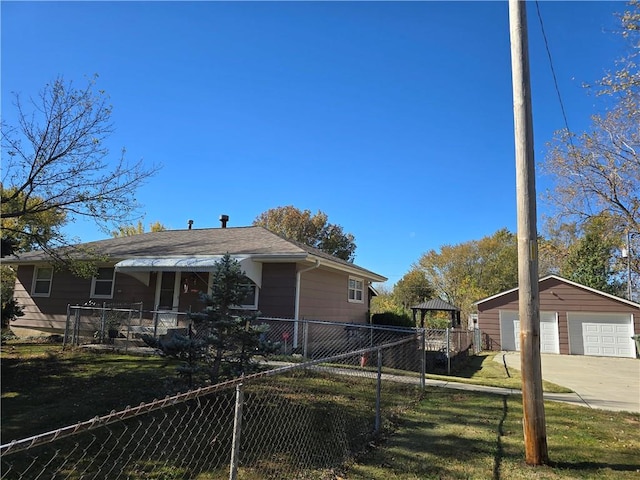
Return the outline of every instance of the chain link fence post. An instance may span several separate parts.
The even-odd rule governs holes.
[[[106,309],[104,307],[104,303],[103,306],[101,314],[100,332],[99,343],[101,344],[105,343],[105,333],[107,329],[106,313]]]
[[[308,361],[309,357],[308,347],[309,337],[309,330],[310,326],[309,322],[305,321],[303,323],[303,359]]]
[[[448,327],[445,334],[446,336],[446,351],[447,371],[447,375],[450,375],[451,371],[450,347],[450,330]]]
[[[377,371],[376,394],[375,421],[374,429],[374,433],[377,434],[379,433],[381,426],[381,394],[382,372],[382,351],[379,347],[376,351],[377,353]]]
[[[229,480],[236,480],[239,460],[242,423],[242,417],[244,398],[244,390],[243,383],[241,383],[236,386],[236,397],[233,430],[233,434],[231,456]]]
[[[128,352],[128,349],[130,341],[129,341],[131,337],[131,322],[132,318],[133,310],[129,310],[128,314],[127,323],[127,328],[125,346],[125,352]]]
[[[80,309],[76,309],[74,320],[73,332],[72,343],[75,346],[79,345],[80,341],[79,339],[80,329],[80,325],[81,311]]]
[[[67,313],[65,325],[65,330],[63,338],[63,349],[65,348],[69,340],[70,317],[70,313],[71,309],[70,304],[67,304]]]
[[[421,357],[420,355],[421,365],[420,386],[423,391],[425,387],[426,365],[426,330],[421,328],[421,344],[420,349],[421,347]]]

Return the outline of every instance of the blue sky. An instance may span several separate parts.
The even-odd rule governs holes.
[[[428,250],[481,238],[503,227],[516,231],[515,173],[508,2],[1,2],[1,72],[2,118],[10,124],[15,118],[11,91],[32,96],[59,74],[81,86],[88,75],[99,74],[97,87],[107,91],[114,108],[112,119],[117,129],[108,142],[114,160],[124,146],[129,159],[164,165],[160,172],[138,191],[146,225],[157,220],[173,229],[185,228],[191,218],[195,228],[218,227],[219,214],[229,214],[229,226],[247,226],[266,209],[287,205],[323,212],[357,238],[356,263],[387,277],[391,286]],[[577,132],[586,128],[599,103],[581,85],[601,77],[625,51],[613,12],[625,9],[622,2],[543,2],[539,5],[570,127]],[[564,126],[534,3],[527,3],[536,159],[542,161],[554,131]],[[74,222],[66,231],[83,242],[105,238],[105,233],[87,222]],[[539,195],[549,188],[551,180],[540,176],[537,181]],[[538,201],[539,219],[554,212]]]

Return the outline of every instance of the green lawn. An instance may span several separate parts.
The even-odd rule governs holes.
[[[345,473],[345,478],[352,480],[497,479],[640,479],[640,415],[596,410],[555,402],[546,402],[547,443],[551,462],[550,466],[534,467],[525,465],[522,426],[522,404],[519,395],[501,396],[467,392],[455,392],[442,389],[427,391],[425,399],[397,420],[396,429],[376,447],[353,463]]]
[[[63,351],[61,345],[10,342],[2,346],[1,357],[2,390],[1,401],[1,422],[0,437],[3,443],[59,428],[130,406],[164,397],[183,388],[176,384],[176,373],[172,363],[159,357],[147,357],[98,353],[80,349]]]
[[[498,387],[521,390],[521,374],[519,370],[508,370],[502,362],[498,362],[494,360],[495,355],[500,355],[493,352],[484,352],[474,356],[470,357],[468,362],[452,376],[436,375],[428,374],[427,378]],[[563,386],[557,385],[551,382],[543,381],[543,391],[551,393],[569,393],[573,391]]]
[[[415,479],[640,479],[640,414],[601,411],[560,403],[546,402],[547,439],[551,464],[543,467],[530,467],[523,463],[522,407],[519,395],[503,396],[428,387],[421,395],[413,386],[386,384],[382,390],[386,404],[382,435],[348,464],[310,474],[307,478],[364,480]],[[94,353],[78,350],[63,352],[60,345],[21,344],[13,342],[2,346],[2,398],[1,413],[2,443],[68,425],[132,405],[150,401],[185,388],[176,380],[174,364],[165,359]],[[289,381],[292,387],[305,387],[298,391],[292,390],[289,401],[310,404],[328,399],[339,405],[347,406],[370,415],[370,407],[357,408],[352,396],[358,388],[358,378],[338,379],[331,386],[331,375],[316,385],[315,377]],[[509,377],[490,354],[473,358],[460,378],[445,378],[453,381],[484,382],[499,386],[509,386],[503,382],[520,382],[519,377]],[[282,389],[287,384],[279,381],[269,388]],[[254,478],[246,471],[238,478]],[[277,415],[279,406],[271,406]]]

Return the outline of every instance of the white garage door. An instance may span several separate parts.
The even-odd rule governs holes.
[[[502,350],[511,350],[520,351],[520,324],[518,311],[500,311],[501,336]],[[559,343],[557,313],[553,312],[540,312],[540,337],[541,341],[540,348],[541,353],[559,353]]]
[[[635,347],[633,338],[632,318],[630,314],[587,313],[568,313],[570,353],[598,356],[625,357],[635,357]]]

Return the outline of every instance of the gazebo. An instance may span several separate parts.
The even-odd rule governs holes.
[[[451,323],[451,327],[460,326],[460,309],[450,304],[439,298],[435,298],[412,307],[414,325],[416,322],[416,316],[418,311],[420,311],[420,327],[424,329],[424,322],[425,314],[430,311],[443,311],[450,312]]]

